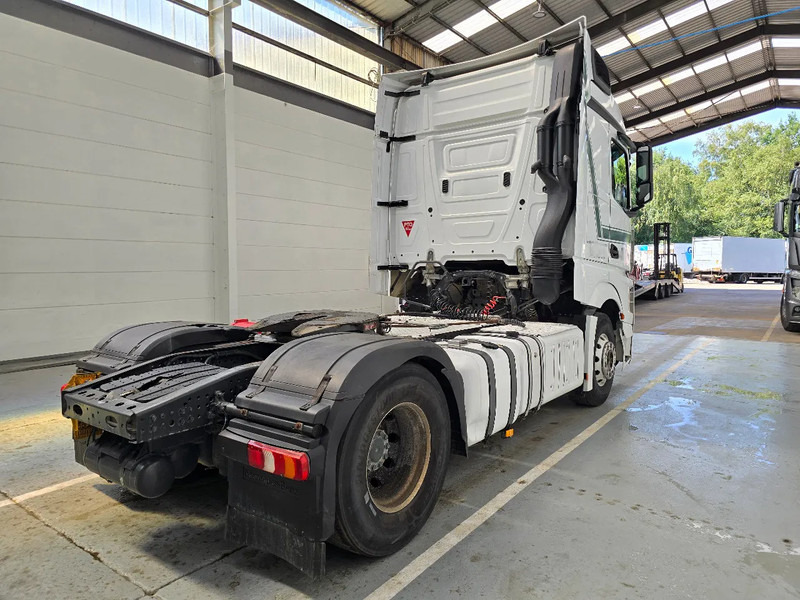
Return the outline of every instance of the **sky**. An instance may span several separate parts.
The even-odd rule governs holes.
[[[693,154],[695,143],[704,140],[708,132],[702,132],[659,146],[658,149],[666,151],[674,156],[681,158],[693,165],[697,165],[698,160]],[[752,122],[763,123],[773,125],[793,114],[800,119],[800,110],[792,109],[773,109],[760,114],[745,118],[734,123]]]

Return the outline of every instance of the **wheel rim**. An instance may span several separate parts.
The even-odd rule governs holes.
[[[598,387],[602,387],[614,376],[616,361],[616,350],[614,345],[605,332],[598,336],[595,346],[595,381]]]
[[[366,468],[366,479],[368,494],[377,508],[386,513],[395,513],[406,507],[416,496],[425,478],[429,465],[432,445],[430,427],[428,420],[423,410],[416,404],[405,402],[392,408],[385,416],[374,433],[367,453]]]

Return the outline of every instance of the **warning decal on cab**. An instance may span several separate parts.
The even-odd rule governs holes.
[[[408,237],[409,237],[414,225],[415,221],[411,220],[409,221],[402,221],[402,225],[407,236]]]

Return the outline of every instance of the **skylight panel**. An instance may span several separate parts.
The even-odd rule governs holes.
[[[662,79],[663,83],[667,85],[671,85],[679,81],[694,75],[694,70],[690,67],[680,71],[667,76]]]
[[[723,95],[716,98],[712,99],[712,104],[717,105],[728,101],[735,100],[741,98],[741,94],[739,90]]]
[[[634,99],[634,95],[629,92],[625,92],[615,97],[617,104],[621,104],[631,100]]]
[[[624,37],[620,37],[616,39],[597,48],[598,53],[602,56],[608,55],[631,46],[630,42]]]
[[[456,24],[453,28],[467,38],[497,22],[488,12],[483,10]]]
[[[748,95],[770,87],[769,79],[761,82],[748,86],[740,90],[742,96]]]
[[[423,42],[422,44],[437,54],[461,41],[461,38],[452,31],[446,30]]]
[[[661,117],[660,118],[660,122],[664,123],[675,120],[680,118],[684,118],[687,116],[684,110],[680,110]]]
[[[760,40],[737,49],[726,53],[729,61],[732,61],[737,59],[762,50],[762,45]]]
[[[705,4],[702,0],[676,12],[666,16],[666,21],[671,28],[696,17],[707,13]]]
[[[667,25],[661,18],[651,23],[636,30],[628,35],[628,37],[634,44],[653,36],[663,31],[667,30]]]
[[[729,3],[734,0],[706,0],[709,10],[713,10]]]
[[[500,0],[488,7],[501,18],[505,19],[515,13],[524,8],[533,4],[534,0]]]
[[[659,79],[640,87],[633,90],[632,91],[636,97],[640,97],[648,93],[664,87],[663,83]]]
[[[694,69],[696,73],[700,73],[724,64],[727,62],[727,57],[723,54],[703,62],[695,65]]]
[[[796,48],[800,47],[800,38],[784,37],[773,37],[771,41],[773,47],[780,48]]]
[[[654,119],[646,122],[636,126],[635,128],[638,130],[646,129],[654,127],[658,127],[662,125],[662,124],[658,119]]]
[[[687,113],[690,114],[704,110],[712,105],[712,101],[708,100],[688,108],[686,110]]]
[[[779,78],[777,83],[781,86],[800,86],[800,79],[796,78]]]

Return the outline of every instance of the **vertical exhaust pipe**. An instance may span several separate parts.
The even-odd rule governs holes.
[[[542,220],[535,234],[531,257],[532,263],[533,296],[539,301],[548,305],[552,304],[560,297],[563,272],[562,239],[575,205],[577,186],[574,166],[577,147],[576,130],[578,100],[581,89],[581,78],[583,63],[583,40],[579,39],[573,44],[557,51],[553,71],[549,106],[546,115],[537,129],[537,160],[532,169],[532,173],[538,174],[546,186],[548,200]]]

